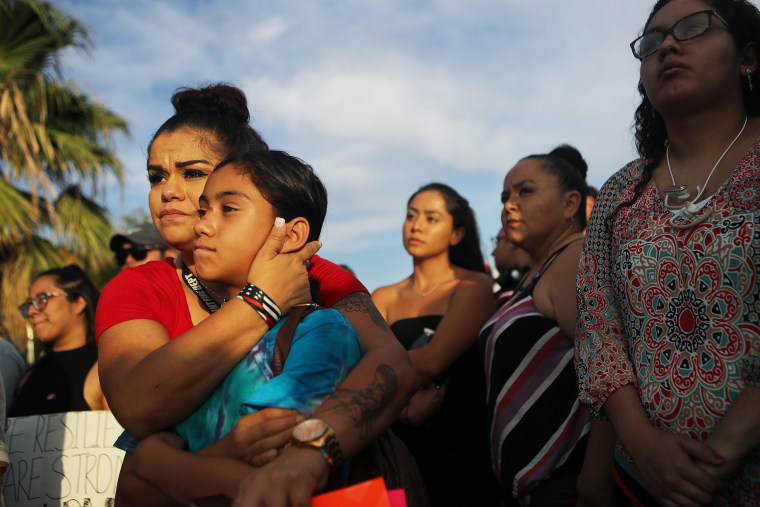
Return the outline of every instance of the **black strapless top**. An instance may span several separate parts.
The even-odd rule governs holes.
[[[497,505],[495,480],[490,469],[487,433],[485,393],[485,378],[478,348],[475,341],[450,367],[442,377],[446,379],[446,393],[441,409],[421,426],[411,426],[397,422],[392,426],[393,430],[409,448],[418,463],[430,496],[430,505],[441,507],[459,507],[463,505]],[[427,330],[435,331],[442,320],[441,315],[427,315],[396,321],[390,327],[397,338],[407,349]]]
[[[408,351],[412,343],[425,332],[426,328],[434,332],[443,317],[439,315],[426,315],[417,317],[402,319],[393,323],[390,327],[396,337]]]

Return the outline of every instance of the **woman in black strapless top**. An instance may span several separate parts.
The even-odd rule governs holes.
[[[476,345],[476,339],[480,328],[493,311],[492,282],[485,272],[474,215],[467,201],[447,185],[433,183],[420,188],[409,200],[403,230],[404,247],[413,258],[413,274],[398,283],[377,289],[371,297],[396,336],[409,352],[417,377],[419,390],[402,411],[393,429],[414,455],[424,478],[432,506],[497,505],[495,486],[488,459],[484,375]]]

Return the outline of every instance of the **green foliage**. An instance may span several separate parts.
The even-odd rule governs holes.
[[[69,82],[64,82],[60,59],[64,49],[74,48],[87,51],[93,48],[88,27],[47,3],[35,0],[0,0],[0,278],[0,333],[20,344],[25,336],[24,324],[15,308],[24,299],[31,277],[40,271],[71,262],[79,263],[95,279],[100,279],[99,273],[113,273],[113,263],[108,244],[112,231],[105,209],[96,203],[92,195],[84,195],[83,187],[95,193],[102,191],[106,175],[111,174],[121,181],[123,168],[112,147],[111,139],[114,132],[129,133],[125,121]]]

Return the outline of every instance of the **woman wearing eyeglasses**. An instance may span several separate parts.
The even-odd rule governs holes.
[[[29,297],[19,308],[23,317],[28,319],[36,337],[45,347],[45,354],[27,373],[21,381],[13,404],[7,414],[12,417],[72,411],[90,410],[102,397],[96,372],[89,375],[97,359],[97,349],[95,345],[95,313],[99,292],[79,266],[73,265],[48,270],[38,275],[30,286]]]
[[[576,365],[582,398],[594,414],[609,417],[618,439],[614,468],[625,490],[644,504],[659,502],[665,505],[757,505],[760,500],[760,276],[760,140],[758,58],[760,43],[760,12],[744,0],[701,1],[673,0],[656,3],[642,35],[631,44],[634,56],[641,60],[639,90],[643,99],[635,115],[635,138],[641,158],[619,171],[601,189],[587,234],[579,272],[579,327],[576,344]]]

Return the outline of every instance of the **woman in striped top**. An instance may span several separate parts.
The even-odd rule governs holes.
[[[529,253],[533,267],[481,331],[480,342],[485,360],[492,466],[501,483],[505,505],[574,505],[577,499],[576,482],[581,468],[591,418],[577,399],[577,384],[573,363],[574,330],[576,317],[575,280],[585,225],[586,163],[575,148],[563,145],[546,155],[531,155],[519,161],[506,176],[501,197],[504,207],[502,214],[503,227],[509,240]]]

